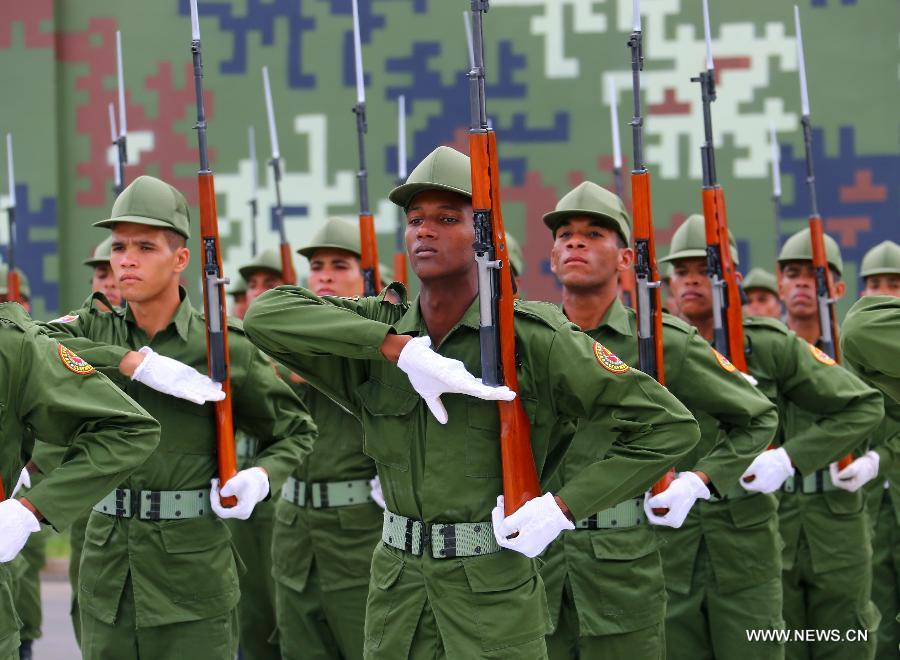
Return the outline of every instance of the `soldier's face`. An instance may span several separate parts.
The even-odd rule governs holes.
[[[474,235],[473,214],[471,201],[461,194],[438,190],[429,190],[416,195],[407,210],[407,225],[405,235],[407,250],[412,269],[421,280],[425,280],[465,275],[473,272],[476,268],[473,249]]]
[[[866,277],[864,281],[865,287],[862,293],[863,296],[878,295],[900,297],[900,273],[895,274],[894,273],[874,275]]]
[[[351,252],[338,249],[326,249],[322,248],[312,253],[310,260],[309,288],[316,296],[330,296],[351,297],[364,295],[364,282],[359,258]]]
[[[816,291],[815,270],[811,261],[791,261],[783,264],[779,269],[779,295],[786,308],[788,316],[797,319],[809,319],[818,317]],[[843,282],[835,282],[835,296],[839,298],[844,294],[845,286]]]
[[[677,307],[681,315],[690,320],[708,319],[712,314],[712,287],[706,271],[707,267],[706,260],[701,257],[676,260],[673,264],[669,286]]]
[[[248,305],[260,295],[265,292],[276,287],[284,284],[284,280],[275,272],[264,270],[260,270],[251,273],[247,280],[246,305]]]
[[[758,289],[754,288],[746,291],[748,301],[743,308],[744,315],[763,316],[777,319],[781,318],[782,309],[778,297],[773,293],[765,289]]]
[[[166,230],[130,223],[117,223],[112,230],[113,239],[110,263],[122,297],[130,303],[141,303],[151,301],[178,285],[181,273],[186,269],[189,262],[190,253],[188,249],[177,244]]]
[[[235,294],[233,297],[233,303],[231,307],[230,315],[240,319],[244,319],[248,305],[246,294]]]
[[[589,216],[580,217],[576,216],[562,223],[556,230],[550,260],[551,270],[563,286],[571,289],[600,288],[617,281],[619,272],[626,270],[631,266],[633,254],[629,248],[623,248],[620,239],[615,231],[599,224]]]
[[[94,267],[91,283],[91,288],[92,292],[102,292],[113,306],[121,306],[121,297],[117,283],[111,267],[107,264],[101,264]]]

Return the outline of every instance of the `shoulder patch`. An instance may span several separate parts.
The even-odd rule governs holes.
[[[833,366],[837,362],[823,351],[812,344],[808,344],[812,354],[815,359],[820,362],[828,366]]]
[[[58,346],[58,353],[63,364],[70,371],[79,375],[86,376],[95,372],[95,368],[72,351],[60,343]]]
[[[712,347],[710,347],[719,365],[726,371],[730,373],[736,371],[736,367],[722,354]]]
[[[593,350],[596,358],[599,364],[612,373],[621,374],[630,370],[629,366],[617,356],[604,346],[598,342],[594,342]]]
[[[49,323],[70,323],[74,321],[78,320],[79,316],[72,314],[67,314],[60,317],[49,321]]]

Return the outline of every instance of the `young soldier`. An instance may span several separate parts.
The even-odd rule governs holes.
[[[365,611],[372,553],[381,536],[382,516],[370,493],[370,482],[375,482],[375,463],[363,451],[363,428],[347,410],[320,391],[301,382],[293,385],[310,411],[320,433],[313,451],[285,482],[276,511],[273,557],[279,635],[284,659],[361,658],[363,654]],[[333,217],[312,238],[311,243],[297,251],[309,260],[309,291],[318,296],[359,297],[364,287],[360,261],[360,234],[357,226]],[[294,373],[287,376],[300,380]]]
[[[239,323],[228,324],[234,417],[238,426],[262,440],[254,466],[240,471],[221,488],[221,495],[237,497],[236,507],[221,507],[215,456],[216,437],[212,406],[197,406],[205,397],[186,391],[187,402],[167,395],[206,381],[194,368],[207,369],[205,322],[192,307],[178,279],[189,263],[189,211],[184,197],[176,189],[153,177],[140,176],[118,196],[110,218],[94,224],[112,229],[113,242],[111,264],[127,304],[124,310],[94,315],[84,307],[49,324],[56,334],[111,370],[117,384],[143,404],[162,424],[160,447],[140,469],[96,504],[88,525],[80,575],[80,604],[82,612],[82,651],[88,660],[143,658],[233,658],[236,650],[235,612],[239,597],[237,561],[229,545],[230,533],[221,518],[248,518],[256,504],[268,496],[272,484],[280,484],[311,446],[314,426],[297,398],[277,376],[269,363],[243,336]]]
[[[9,562],[20,552],[28,539],[42,528],[40,520],[60,530],[102,496],[111,485],[125,478],[153,452],[159,441],[159,425],[149,414],[115,387],[84,360],[47,337],[17,304],[0,304],[0,381],[6,384],[2,394],[3,424],[0,430],[0,480],[8,497],[22,468],[21,457],[32,452],[26,444],[36,434],[45,442],[69,448],[64,463],[19,499],[12,497],[0,502],[0,660],[19,659],[19,621],[14,610],[10,587]]]
[[[120,292],[110,265],[112,237],[108,237],[95,248],[91,258],[84,260],[83,264],[92,268],[91,292],[102,292],[108,301],[115,307],[120,307],[122,303]],[[101,311],[109,311],[107,307],[98,301],[95,305],[100,305]]]
[[[710,348],[693,327],[665,314],[663,332],[666,387],[708,428],[699,445],[677,467],[679,476],[664,493],[648,501],[646,515],[643,495],[576,522],[576,531],[566,532],[546,552],[542,571],[556,628],[547,641],[551,658],[622,658],[655,660],[665,655],[665,586],[658,539],[647,521],[680,528],[697,500],[733,492],[744,469],[771,441],[777,426],[776,407]],[[586,333],[630,364],[638,363],[637,322],[635,312],[625,307],[618,298],[618,275],[632,266],[633,252],[629,248],[630,220],[620,198],[592,182],[584,182],[564,196],[544,221],[555,237],[549,265],[563,287],[563,313]],[[554,493],[573,475],[603,456],[616,439],[602,424],[580,428],[559,469],[547,486]],[[673,543],[664,548],[664,553],[680,553],[673,533]],[[669,508],[665,516],[656,516],[649,506]],[[704,524],[700,514],[689,517],[694,526]]]
[[[232,296],[233,300],[229,315],[242,320],[247,310],[246,283],[239,274],[231,283],[228,289],[227,293]]]
[[[870,658],[875,649],[879,614],[871,599],[871,541],[861,492],[846,492],[853,484],[844,484],[835,466],[822,465],[820,460],[804,469],[789,448],[787,454],[803,476],[786,482],[779,508],[780,527],[784,543],[784,618],[789,629],[814,629],[867,630],[871,633],[867,641],[837,641],[789,642],[786,647],[786,658]],[[814,346],[821,338],[809,228],[790,236],[778,255],[780,297],[786,308],[786,324],[808,343],[817,359],[828,366],[835,362]],[[864,419],[853,419],[845,413],[838,417],[847,427],[845,448],[841,456],[831,457],[830,462],[838,460],[869,438],[883,415],[883,405],[872,406]],[[784,411],[784,431],[787,442],[816,428],[822,410],[810,411],[789,404]],[[836,284],[835,293],[839,299],[846,287],[840,280],[843,265],[838,245],[831,237],[825,236],[826,258]],[[861,392],[859,380],[844,384],[847,393]],[[831,371],[842,375],[848,371],[832,365]]]
[[[900,297],[900,245],[892,241],[886,240],[871,249],[865,254],[861,263],[860,275],[863,279],[864,285],[863,296],[889,296]]]
[[[879,403],[871,391],[845,370],[818,358],[809,345],[772,318],[755,317],[743,319],[748,367],[760,390],[782,410],[790,403],[814,415],[808,426],[787,435],[781,419],[774,444],[778,449],[761,453],[742,476],[741,485],[748,493],[735,489],[717,502],[699,503],[702,526],[688,527],[668,535],[679,550],[664,553],[664,571],[669,599],[666,628],[668,655],[673,658],[718,657],[781,658],[784,648],[776,641],[749,641],[746,630],[782,628],[782,544],[778,531],[776,490],[797,470],[805,476],[826,465],[859,443],[875,425]],[[712,289],[706,266],[704,218],[694,214],[674,233],[671,252],[664,260],[672,265],[671,287],[684,319],[709,341],[713,335]]]
[[[501,482],[498,412],[491,399],[513,397],[509,389],[487,387],[469,373],[480,369],[477,275],[472,249],[474,233],[469,159],[445,146],[428,156],[390,196],[407,214],[406,242],[411,265],[422,284],[420,296],[410,305],[399,285],[400,304],[386,303],[384,294],[371,298],[319,297],[304,289],[283,287],[262,295],[247,313],[247,332],[254,342],[362,420],[365,452],[376,461],[386,504],[381,544],[375,548],[366,614],[365,655],[371,659],[426,656],[546,658],[547,604],[534,557],[574,521],[640,493],[698,441],[698,429],[689,414],[673,396],[570,325],[558,310],[547,304],[518,301],[516,305],[520,393],[531,424],[531,442],[538,471],[546,477],[564,453],[574,424],[580,419],[595,422],[612,418],[611,432],[621,434],[605,458],[592,464],[557,493],[532,499],[507,519],[502,513]]]
[[[742,279],[742,285],[747,297],[747,302],[743,307],[743,313],[747,316],[762,316],[781,320],[782,312],[782,306],[778,294],[777,277],[761,268],[754,268]]]
[[[900,402],[900,343],[896,339],[897,328],[900,327],[900,301],[892,296],[867,296],[855,303],[846,316],[841,339],[842,354],[848,366],[880,390],[894,401]]]

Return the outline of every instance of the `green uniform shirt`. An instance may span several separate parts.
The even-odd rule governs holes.
[[[841,349],[846,365],[895,401],[900,402],[900,298],[885,296],[865,296],[856,302],[849,311],[842,326]]]
[[[873,436],[871,448],[879,455],[879,475],[864,487],[866,501],[870,522],[874,524],[878,517],[879,510],[883,502],[886,491],[898,525],[900,525],[900,404],[885,398],[885,417]]]
[[[23,436],[38,435],[47,443],[66,448],[62,465],[28,491],[28,498],[50,524],[58,529],[66,527],[84,510],[100,499],[152,454],[159,441],[159,424],[144,410],[88,364],[45,335],[17,303],[0,304],[0,379],[4,386],[0,399],[0,475],[8,497],[23,467]],[[18,624],[9,590],[10,570],[8,564],[0,564],[0,641],[17,632]]]
[[[236,562],[229,543],[230,535],[223,521],[210,515],[192,519],[168,521],[144,521],[137,518],[117,518],[94,512],[88,525],[82,563],[80,600],[81,608],[106,623],[113,623],[127,575],[132,574],[137,626],[148,627],[217,616],[234,608],[239,598]],[[212,403],[201,405],[165,395],[119,374],[117,366],[127,352],[148,345],[159,353],[193,367],[202,373],[207,373],[205,323],[182,290],[182,302],[169,325],[151,338],[135,324],[131,309],[100,314],[88,305],[47,325],[59,339],[109,370],[115,383],[148,409],[162,424],[160,447],[128,480],[116,485],[135,492],[205,489],[216,472],[216,436]],[[234,419],[237,427],[260,440],[255,464],[268,471],[271,488],[276,489],[312,447],[315,427],[298,398],[278,377],[268,360],[244,337],[239,322],[229,319],[229,342]]]

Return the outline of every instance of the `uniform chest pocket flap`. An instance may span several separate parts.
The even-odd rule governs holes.
[[[362,405],[362,420],[364,431],[364,452],[377,462],[404,471],[409,470],[409,453],[410,439],[413,434],[417,407],[421,399],[418,394],[411,390],[398,387],[376,378],[374,378],[359,386],[358,395]]]
[[[465,476],[480,478],[499,478],[501,474],[500,445],[500,426],[498,406],[496,402],[466,397],[466,408],[468,427],[465,440],[466,451],[465,462]],[[523,396],[521,400],[530,424],[536,423],[537,401]]]

